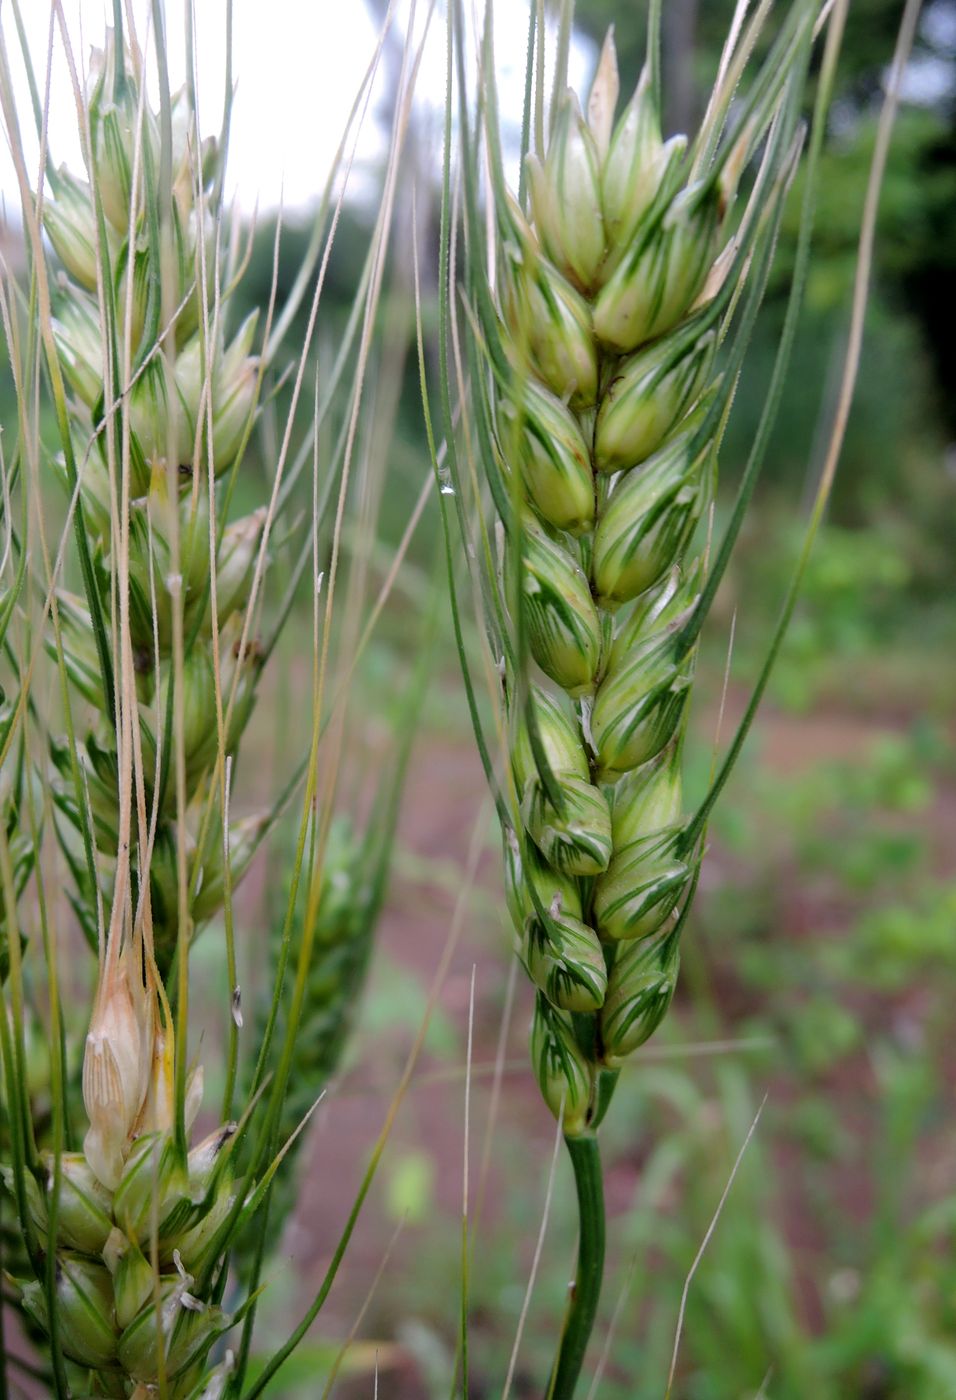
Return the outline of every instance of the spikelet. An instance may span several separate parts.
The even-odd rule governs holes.
[[[114,926],[101,974],[85,1049],[83,1068],[83,1099],[90,1125],[84,1145],[85,1157],[99,1183],[112,1191],[119,1183],[134,1129],[145,1105],[151,1072],[154,1040],[158,1032],[158,1000],[150,971],[143,977],[143,950],[141,937],[121,947],[121,930]]]

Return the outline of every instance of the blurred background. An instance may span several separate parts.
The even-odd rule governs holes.
[[[956,2],[925,5],[883,191],[862,366],[833,499],[804,594],[756,727],[714,820],[674,1012],[624,1075],[604,1136],[610,1218],[608,1276],[591,1362],[601,1400],[646,1400],[663,1395],[684,1284],[759,1107],[761,1119],[688,1289],[675,1394],[690,1400],[942,1400],[956,1394],[956,1047],[952,1033],[956,983],[956,336]],[[383,1395],[409,1400],[449,1394],[459,1321],[460,1227],[467,1143],[470,1213],[479,1219],[469,1273],[472,1396],[500,1395],[546,1203],[555,1129],[526,1064],[530,990],[514,972],[494,820],[472,739],[446,610],[438,610],[431,671],[403,799],[391,884],[367,987],[344,1061],[315,1117],[297,1167],[301,1194],[260,1303],[264,1336],[282,1329],[321,1279],[428,1003],[432,979],[446,949],[450,958],[415,1074],[344,1269],[314,1333],[269,1394],[304,1400],[365,1307],[336,1395],[370,1395],[376,1366]],[[690,756],[688,807],[704,789],[713,760],[732,619],[734,640],[721,734],[726,743],[755,677],[798,550],[845,350],[858,226],[882,89],[902,7],[896,0],[852,0],[821,183],[813,259],[798,339],[764,475],[704,645]],[[430,472],[418,387],[409,192],[415,186],[427,357],[433,354],[443,58],[440,14],[422,71],[380,320],[385,338],[373,394],[393,412],[376,539],[362,545],[373,580],[384,578]],[[236,200],[249,220],[262,182],[252,255],[236,314],[269,301],[280,171],[294,172],[279,251],[279,302],[292,286],[312,233],[312,202],[345,114],[344,88],[302,71],[298,13],[274,4],[270,32],[292,64],[281,86],[302,103],[300,116],[276,114],[249,63],[255,37],[237,50]],[[437,585],[438,519],[430,502],[358,676],[349,721],[353,756],[342,804],[361,806]],[[376,210],[403,42],[398,27],[388,42],[330,263],[313,355],[326,374],[351,311]],[[561,1160],[511,1394],[540,1396],[574,1254],[571,1181]],[[733,9],[729,0],[667,0],[665,82],[670,130],[694,129]],[[723,510],[732,498],[767,387],[793,259],[799,189],[721,455]],[[272,700],[239,781],[251,806],[262,774],[282,770],[305,739],[309,649],[295,621],[285,634]],[[612,23],[627,95],[643,62],[644,7],[633,0],[577,0],[573,76],[584,83]],[[245,977],[253,989],[263,942],[281,915],[283,860],[274,854],[251,872],[242,899]],[[518,123],[525,7],[502,6],[503,111]],[[386,8],[383,0],[314,7],[315,24],[346,23],[365,59]],[[260,500],[284,400],[279,390],[240,495]],[[202,975],[219,977],[220,944],[210,935],[196,949]],[[258,155],[241,134],[257,113],[273,133]],[[0,386],[3,422],[14,422],[8,373]]]

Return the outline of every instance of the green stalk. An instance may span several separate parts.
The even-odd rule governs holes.
[[[0,1357],[5,1359],[7,1355],[5,1332],[4,1308],[0,1305]],[[6,1364],[0,1364],[0,1400],[7,1400],[8,1394],[6,1371]],[[2,1214],[3,1198],[0,1194],[0,1268],[3,1268],[3,1251]]]
[[[598,1308],[604,1269],[605,1245],[605,1215],[603,1181],[598,1141],[594,1133],[565,1138],[575,1178],[579,1217],[579,1234],[577,1269],[565,1322],[547,1393],[548,1400],[572,1400],[579,1379]]]

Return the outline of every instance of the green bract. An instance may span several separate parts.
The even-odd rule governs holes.
[[[95,1255],[101,1252],[112,1229],[110,1194],[96,1177],[81,1153],[68,1153],[61,1157],[62,1176],[57,1214],[57,1239],[66,1247],[90,1255]],[[52,1159],[47,1157],[48,1193],[52,1192]]]
[[[577,96],[569,90],[561,101],[544,165],[531,156],[528,163],[531,204],[537,233],[548,256],[582,291],[592,288],[604,256],[605,246],[601,193],[600,156],[591,131],[583,118]]]
[[[602,280],[606,280],[634,244],[643,223],[659,196],[662,181],[669,166],[677,161],[686,148],[686,138],[679,136],[664,144],[661,138],[659,119],[651,92],[649,71],[645,68],[632,98],[616,126],[602,172],[602,194],[605,226],[609,248],[602,271]]]
[[[508,234],[502,252],[503,307],[516,354],[558,398],[577,409],[593,404],[597,396],[598,359],[588,303],[539,251],[534,236],[520,212],[510,203],[508,209]]]
[[[608,606],[629,602],[655,584],[673,567],[674,558],[680,557],[698,522],[703,496],[703,473],[710,451],[709,446],[695,455],[695,426],[682,431],[647,462],[626,474],[614,487],[594,536],[593,581],[599,597]]]
[[[58,173],[54,199],[45,203],[43,209],[44,228],[56,253],[68,274],[85,290],[95,292],[97,288],[97,229],[91,187],[64,169]],[[111,258],[115,257],[117,246],[115,238],[107,234],[106,246],[102,251]]]
[[[587,1061],[576,1042],[568,1014],[556,1010],[540,992],[536,1000],[531,1039],[531,1059],[543,1098],[553,1113],[560,1118],[566,1133],[575,1134],[585,1129],[592,1092],[592,1075]]]
[[[579,880],[557,869],[545,860],[532,842],[528,841],[522,857],[507,840],[504,853],[506,898],[516,931],[520,934],[524,934],[528,918],[536,915],[539,909],[548,915],[564,914],[579,919],[582,913],[582,896]]]
[[[618,1067],[654,1033],[669,1008],[675,988],[679,962],[678,954],[664,942],[642,940],[619,944],[609,979],[607,999],[600,1015],[600,1026],[603,1048],[603,1063],[611,1068]]]
[[[585,574],[570,552],[529,517],[524,522],[522,601],[531,652],[541,669],[572,696],[588,693],[594,688],[601,656],[602,638],[600,621]]]
[[[603,680],[595,699],[591,724],[597,758],[603,777],[610,777],[627,772],[653,759],[671,740],[681,720],[692,678],[691,660],[680,658],[672,636],[666,635],[649,637]]]
[[[679,340],[665,340],[622,361],[610,382],[598,410],[594,439],[594,466],[597,471],[610,473],[635,467],[654,453],[699,396],[712,363],[714,340],[712,333],[704,332],[697,338],[691,339],[682,333]]]
[[[611,855],[611,823],[607,802],[598,786],[565,775],[560,784],[561,811],[552,803],[540,782],[533,780],[526,787],[521,807],[522,818],[529,833],[548,863],[566,875],[582,876],[595,875],[606,869]]]
[[[681,781],[678,746],[673,746],[661,751],[654,759],[624,775],[614,786],[611,807],[612,831],[615,848],[619,850],[642,837],[673,825],[679,820],[681,809]]]
[[[657,228],[638,235],[635,251],[623,258],[598,295],[594,308],[594,330],[602,344],[617,352],[626,353],[672,329],[689,310],[702,289],[718,251],[720,192],[712,187],[686,189],[677,195]]]
[[[628,844],[617,847],[608,869],[596,880],[593,909],[596,927],[602,938],[611,941],[645,938],[659,931],[679,900],[690,874],[689,866],[676,853],[679,846],[680,829],[670,829],[640,837]]]
[[[529,920],[526,936],[526,962],[533,981],[543,991],[551,1005],[563,1010],[575,1012],[594,1012],[603,1004],[607,986],[607,974],[601,943],[593,929],[567,914],[557,912],[549,915],[547,926],[535,916]]]
[[[539,686],[532,685],[530,695],[532,715],[539,743],[551,771],[587,780],[589,776],[588,758],[577,727],[568,716],[555,697]],[[522,713],[516,725],[517,732],[512,745],[511,758],[517,790],[521,793],[530,779],[538,773],[526,716]]]
[[[59,1256],[56,1295],[57,1322],[64,1354],[82,1366],[97,1369],[110,1367],[116,1360],[118,1338],[114,1328],[112,1281],[106,1266],[63,1251]],[[35,1323],[45,1332],[49,1330],[47,1300],[41,1283],[31,1282],[23,1287],[21,1294],[24,1307]]]
[[[523,381],[519,373],[516,384],[521,397],[517,406],[503,400],[500,411],[503,433],[503,447],[506,451],[513,439],[523,482],[529,498],[542,518],[551,526],[577,535],[590,526],[594,516],[594,492],[587,446],[574,416],[556,396],[533,380]]]

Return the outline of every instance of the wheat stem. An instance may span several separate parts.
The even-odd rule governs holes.
[[[589,1133],[565,1139],[569,1157],[574,1173],[578,1210],[579,1232],[577,1268],[548,1393],[549,1400],[571,1400],[578,1382],[598,1308],[603,1278],[606,1235],[603,1178],[597,1135]]]

